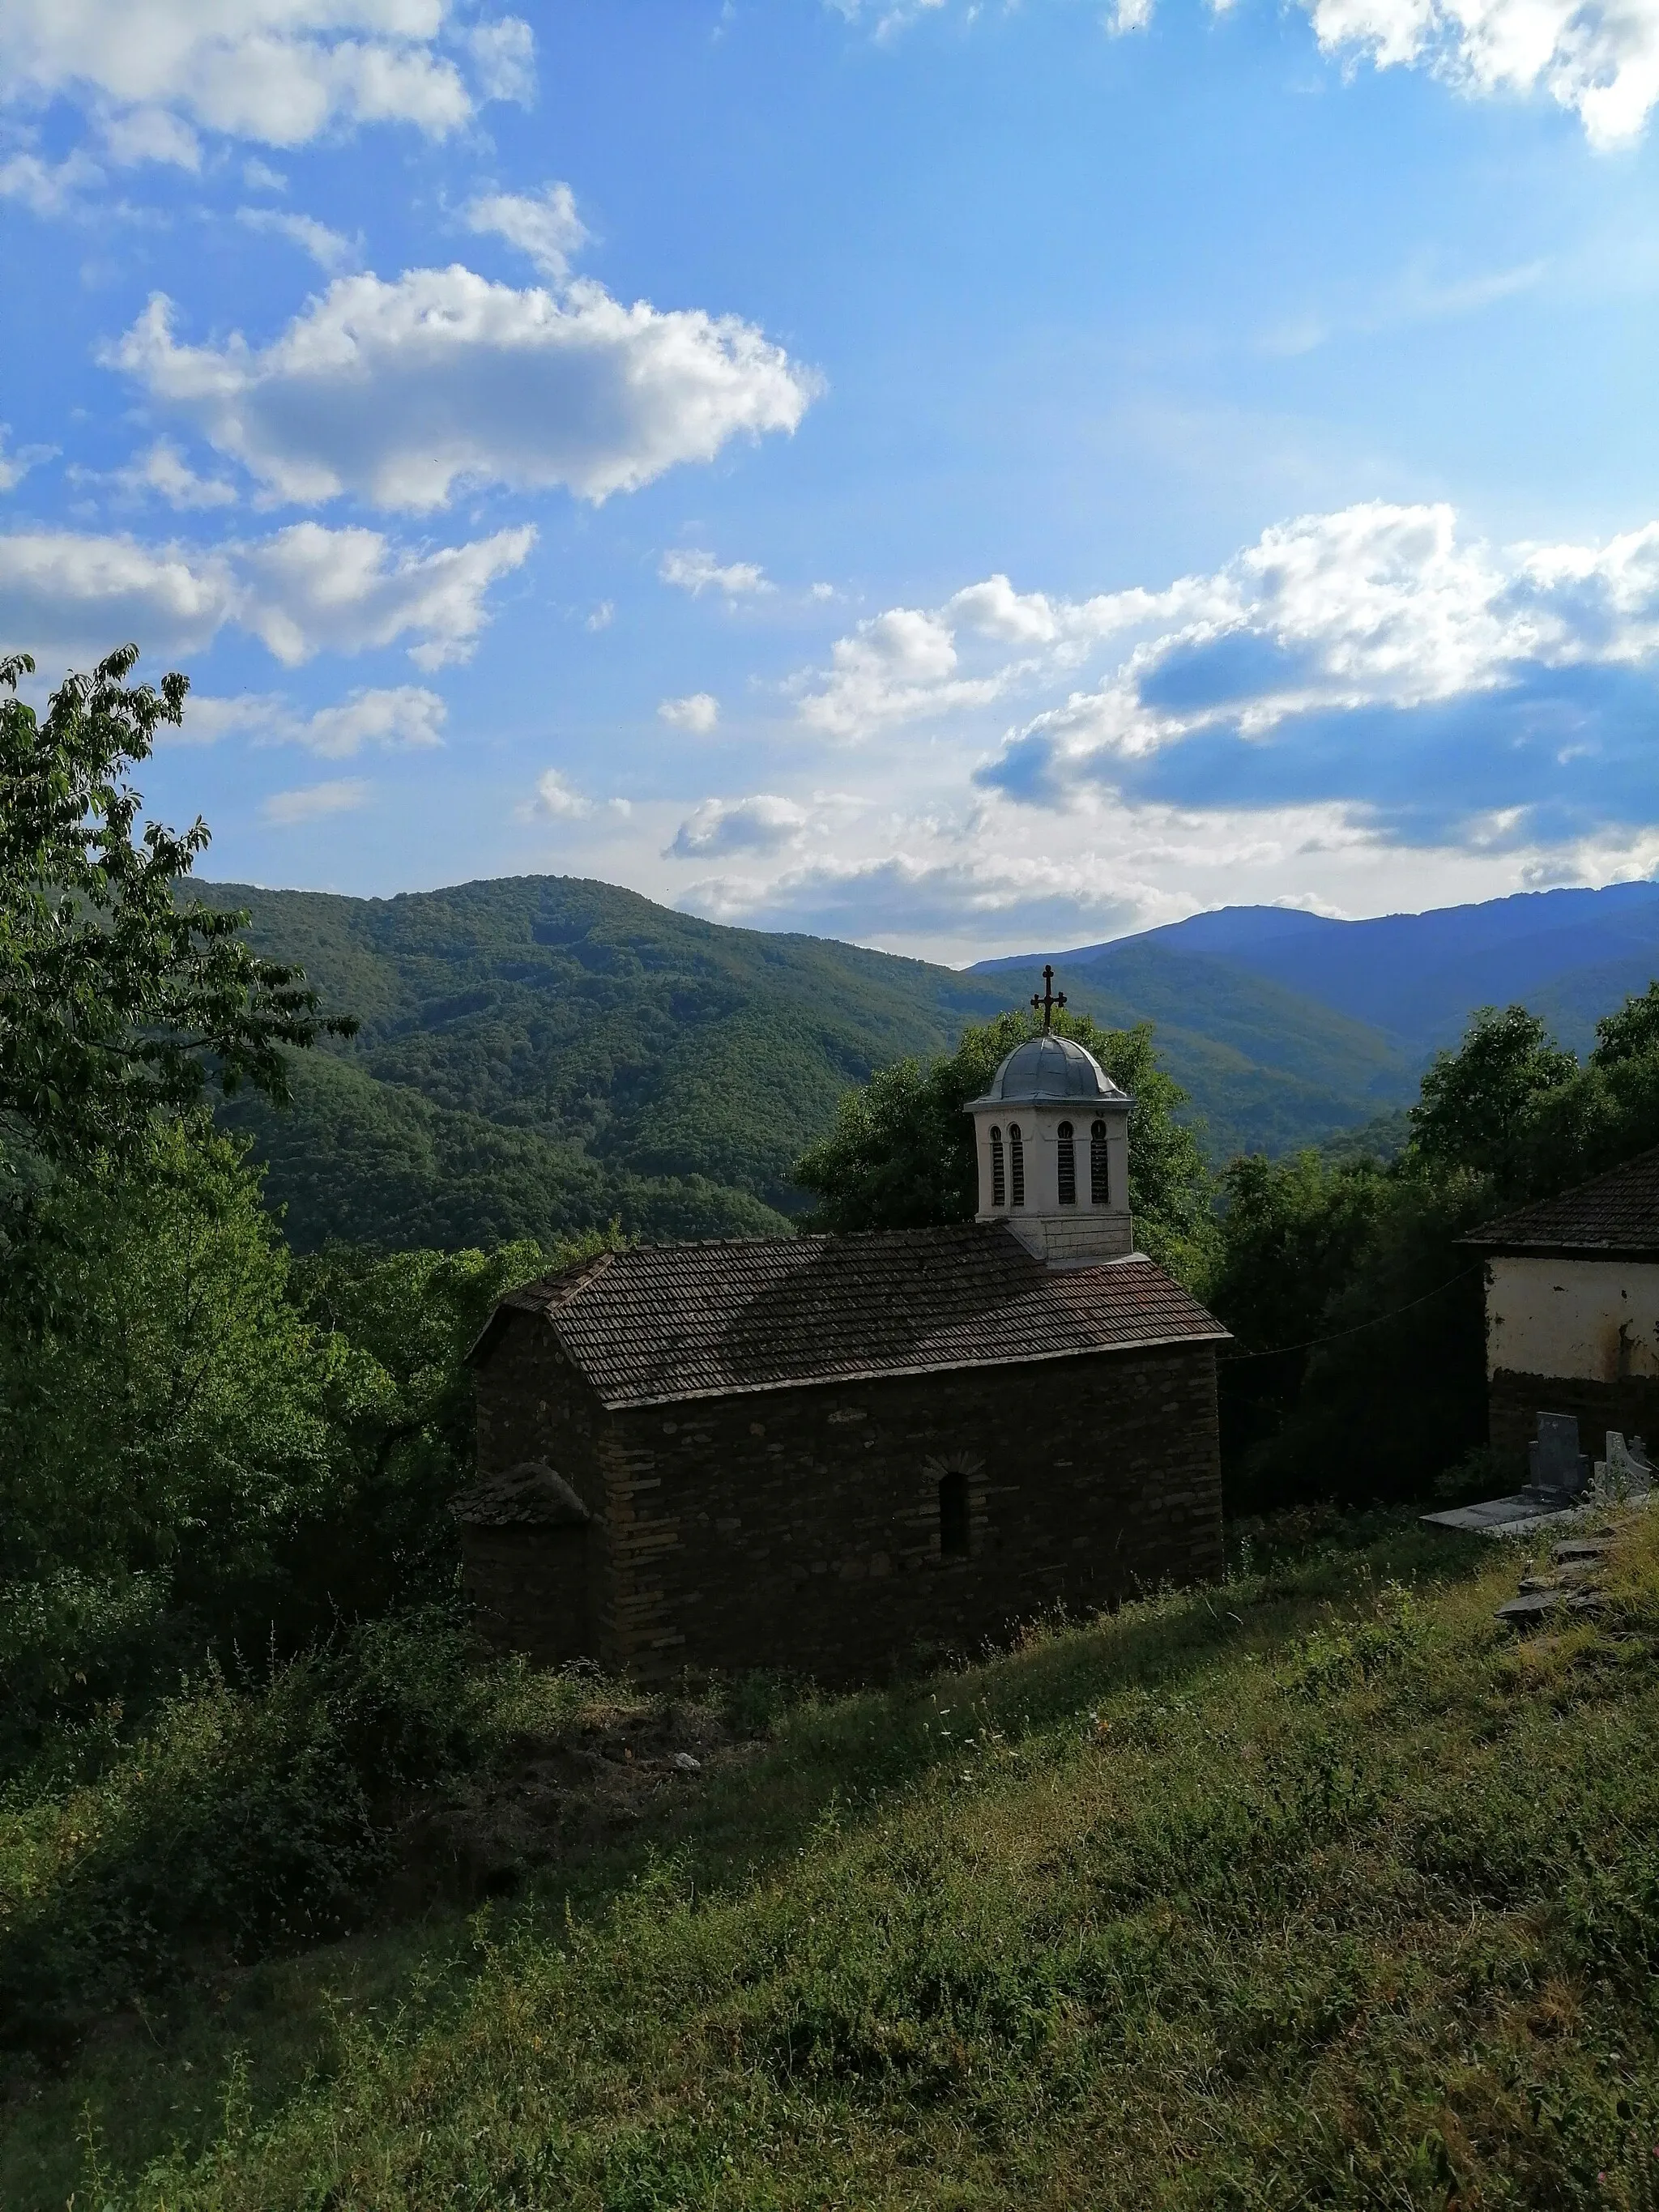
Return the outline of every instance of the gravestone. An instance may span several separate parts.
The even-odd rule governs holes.
[[[1620,1431],[1607,1431],[1606,1436],[1606,1459],[1596,1466],[1598,1482],[1616,1498],[1625,1498],[1646,1493],[1652,1486],[1654,1472],[1639,1435],[1627,1440]]]
[[[1591,1471],[1589,1458],[1580,1450],[1577,1419],[1573,1415],[1540,1412],[1537,1437],[1528,1446],[1530,1490],[1553,1498],[1569,1498],[1582,1495],[1589,1486]]]

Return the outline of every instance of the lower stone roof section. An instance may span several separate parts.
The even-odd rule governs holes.
[[[1540,1201],[1499,1217],[1462,1241],[1493,1253],[1644,1256],[1659,1260],[1659,1148],[1655,1148],[1554,1198]]]
[[[524,1526],[564,1527],[585,1525],[592,1516],[573,1489],[544,1461],[532,1461],[485,1476],[451,1501],[451,1510],[457,1520],[471,1526]]]
[[[1054,1270],[1032,1255],[1001,1222],[851,1236],[744,1240],[643,1247],[608,1254],[510,1293],[496,1310],[537,1313],[604,1405],[614,1409],[832,1382],[993,1366],[1170,1344],[1222,1343],[1228,1332],[1159,1267],[1140,1255],[1088,1268]],[[487,1357],[494,1322],[474,1351]]]

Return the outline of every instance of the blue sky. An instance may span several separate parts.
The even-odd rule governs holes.
[[[1223,902],[1276,899],[1352,915],[1650,873],[1659,866],[1659,230],[1655,217],[1659,0],[598,0],[505,9],[424,0],[0,0],[0,240],[9,308],[0,402],[0,648],[33,650],[46,685],[126,637],[193,678],[193,708],[143,779],[155,812],[212,824],[211,875],[374,894],[542,870],[602,877],[719,920],[816,931],[950,959],[1110,935]]]

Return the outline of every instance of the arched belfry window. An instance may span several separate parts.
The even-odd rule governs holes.
[[[1058,1202],[1063,1206],[1074,1206],[1077,1201],[1077,1184],[1073,1127],[1068,1121],[1060,1124],[1057,1132]]]
[[[989,1131],[989,1144],[991,1167],[991,1202],[994,1209],[1002,1209],[1006,1204],[1004,1144],[1000,1128],[993,1125]]]
[[[1018,1124],[1010,1124],[1008,1136],[1012,1207],[1021,1208],[1024,1206],[1024,1168],[1022,1132]]]
[[[1106,1124],[1103,1120],[1096,1120],[1091,1125],[1090,1163],[1091,1202],[1097,1206],[1109,1205],[1110,1200]]]

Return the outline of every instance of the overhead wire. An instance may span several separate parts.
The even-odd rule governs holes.
[[[1223,1353],[1218,1364],[1228,1364],[1282,1356],[1321,1346],[1381,1326],[1428,1303],[1483,1269],[1484,1261],[1465,1269],[1432,1290],[1383,1315],[1338,1331],[1299,1342],[1264,1350]]]

